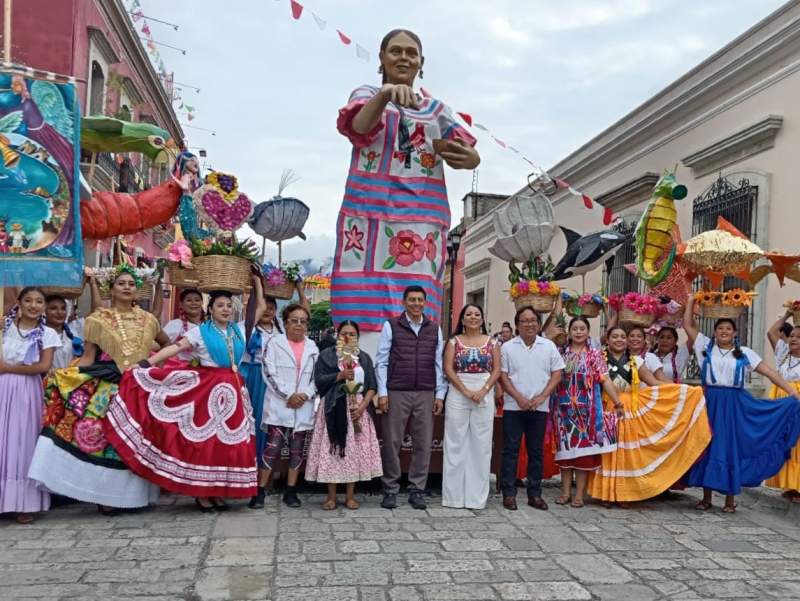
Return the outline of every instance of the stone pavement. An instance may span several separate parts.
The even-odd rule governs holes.
[[[360,511],[321,511],[321,495],[303,495],[304,507],[295,511],[282,506],[278,496],[269,497],[265,511],[252,511],[239,504],[224,515],[195,512],[190,499],[165,496],[154,510],[111,518],[101,516],[89,505],[76,505],[55,509],[31,526],[21,526],[7,519],[0,520],[0,600],[224,600],[325,601],[566,600],[635,601],[709,599],[800,599],[800,520],[781,498],[743,495],[736,515],[693,510],[694,496],[676,493],[670,500],[648,502],[627,510],[590,505],[581,510],[552,505],[557,489],[551,485],[544,490],[552,510],[542,513],[521,504],[518,512],[504,511],[495,497],[484,512],[443,509],[435,496],[427,511],[416,511],[405,505],[391,512],[378,508],[380,497],[366,496]]]

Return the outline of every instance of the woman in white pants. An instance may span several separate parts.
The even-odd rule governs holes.
[[[445,348],[444,369],[450,385],[446,401],[444,443],[444,459],[442,493],[442,506],[456,508],[484,509],[489,493],[489,479],[494,416],[493,387],[500,375],[500,345],[486,332],[482,308],[473,304],[468,304],[462,309],[455,332]]]

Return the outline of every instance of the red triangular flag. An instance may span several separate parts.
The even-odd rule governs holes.
[[[555,181],[559,189],[564,189],[569,188],[569,184],[563,180],[555,177]]]
[[[472,124],[472,116],[469,114],[461,112],[457,112],[457,116],[458,114],[471,128]]]
[[[142,33],[143,33],[148,36],[152,35],[151,34],[151,31],[147,22],[145,21],[141,29]]]
[[[348,45],[350,45],[352,40],[347,36],[339,30],[337,30],[339,37],[343,44]]]
[[[290,0],[292,15],[295,20],[299,20],[302,14],[304,7],[300,3],[295,0]]]
[[[591,209],[593,208],[593,204],[592,200],[588,195],[584,194],[582,194],[583,203],[587,209]]]
[[[506,143],[499,139],[494,136],[492,136],[496,143],[502,147],[505,148],[507,147]]]
[[[609,225],[614,221],[614,217],[612,211],[608,208],[604,208],[603,220],[603,224],[605,225]]]

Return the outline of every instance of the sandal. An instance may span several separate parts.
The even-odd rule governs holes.
[[[16,513],[16,521],[18,524],[27,525],[33,523],[34,519],[33,515],[29,513]]]
[[[355,510],[359,509],[360,506],[358,502],[353,499],[347,499],[345,502],[345,507],[350,510]]]
[[[695,505],[695,509],[701,511],[706,511],[712,508],[712,501],[701,500]]]
[[[584,506],[584,501],[582,500],[575,499],[570,503],[570,507],[575,508],[583,508]]]
[[[792,493],[789,497],[790,502],[796,504],[800,504],[800,494],[796,491],[792,491]]]
[[[325,501],[325,502],[322,506],[323,511],[324,510],[329,511],[336,509],[337,505],[337,501],[334,499],[329,499]]]
[[[722,508],[722,512],[725,513],[731,514],[736,512],[737,504],[736,505],[735,503],[731,505],[727,504]]]
[[[555,503],[558,505],[566,505],[570,503],[571,501],[571,496],[569,496],[561,495],[555,499]]]

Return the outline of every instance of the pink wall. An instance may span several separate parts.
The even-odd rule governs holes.
[[[26,0],[14,2],[12,16],[12,62],[25,64],[31,67],[64,74],[71,74],[73,67],[73,14],[77,0]],[[4,22],[2,10],[0,11],[0,28]]]

